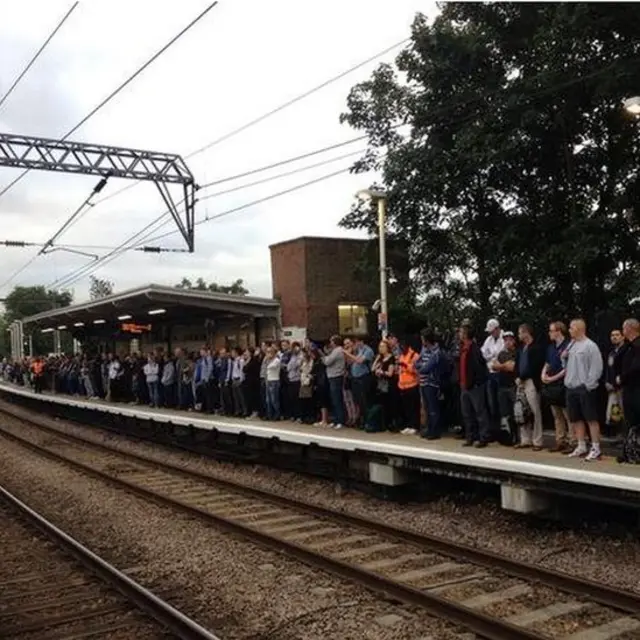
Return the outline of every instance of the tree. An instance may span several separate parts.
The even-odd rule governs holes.
[[[623,306],[639,292],[634,270],[640,257],[639,246],[632,229],[640,220],[639,131],[620,109],[621,97],[636,94],[635,80],[640,67],[637,12],[632,5],[505,3],[446,3],[431,26],[421,14],[414,21],[410,43],[393,65],[380,65],[369,80],[352,88],[342,120],[367,133],[370,147],[354,170],[380,169],[388,196],[389,235],[408,242],[410,262],[419,301],[449,301],[459,315],[499,315],[510,318],[548,317],[577,313],[592,317],[612,305]],[[342,220],[344,227],[375,230],[375,212],[370,206],[358,205]],[[409,132],[402,135],[402,124],[409,125]]]
[[[72,296],[69,292],[48,290],[43,286],[31,286],[27,287],[19,286],[14,288],[10,294],[4,299],[5,310],[3,321],[7,326],[15,320],[52,310],[57,308],[69,306],[72,301]],[[33,335],[33,345],[35,354],[44,354],[53,350],[52,337],[37,331]],[[2,333],[8,334],[6,330]]]
[[[243,279],[237,279],[229,285],[220,285],[214,282],[208,283],[202,278],[200,276],[194,283],[185,276],[180,283],[176,285],[176,288],[197,290],[223,293],[243,296],[248,294],[249,290],[245,288]]]
[[[98,278],[92,275],[90,278],[90,288],[89,293],[91,301],[106,297],[113,294],[114,290],[114,284],[106,279]]]

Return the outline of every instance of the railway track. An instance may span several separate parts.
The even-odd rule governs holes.
[[[94,638],[131,639],[144,640],[177,638],[185,640],[218,640],[213,635],[110,565],[34,511],[0,485],[0,542],[3,550],[0,565],[0,636],[3,640],[36,638],[40,640]]]
[[[0,434],[50,458],[143,497],[211,522],[219,527],[347,579],[356,581],[390,598],[422,608],[490,640],[629,640],[640,637],[640,595],[628,592],[438,538],[400,529],[388,524],[340,512],[258,490],[116,448],[57,430],[52,421],[11,408],[9,413],[31,424],[27,432],[2,425]]]

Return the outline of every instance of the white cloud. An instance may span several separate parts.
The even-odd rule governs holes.
[[[72,137],[77,140],[188,153],[409,35],[409,27],[417,10],[435,14],[435,4],[409,0],[326,0],[320,5],[292,0],[223,0],[208,16]],[[11,97],[0,109],[0,130],[53,137],[62,135],[209,3],[205,0],[175,3],[146,0],[83,1]],[[97,274],[113,280],[119,290],[149,281],[175,283],[184,275],[226,282],[242,277],[256,295],[271,295],[268,245],[300,235],[345,235],[336,225],[349,208],[352,195],[368,178],[343,175],[196,228],[197,253],[152,255],[130,252],[102,268]],[[187,162],[201,184],[356,136],[356,132],[337,122],[350,86],[368,77],[376,62]],[[97,178],[34,172],[0,200],[3,239],[45,241],[92,190]],[[153,185],[143,184],[90,210],[62,239],[63,243],[115,246],[165,210],[159,194]],[[69,6],[67,0],[23,0],[4,16],[0,25],[0,96],[44,39]],[[198,204],[197,218],[224,211],[346,166],[350,159]],[[11,284],[46,284],[83,264],[86,258],[58,252],[38,259]],[[28,259],[35,251],[1,248],[3,280]],[[0,168],[0,188],[15,177],[17,170]],[[77,300],[87,297],[87,280],[74,284]],[[126,183],[112,179],[102,195],[108,195]],[[182,246],[178,235],[163,240],[163,246]],[[335,151],[338,156],[352,147]]]

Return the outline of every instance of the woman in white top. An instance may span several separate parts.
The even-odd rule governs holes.
[[[270,346],[267,350],[265,359],[266,363],[266,390],[267,420],[280,420],[281,416],[280,411],[280,386],[281,362],[274,347]]]

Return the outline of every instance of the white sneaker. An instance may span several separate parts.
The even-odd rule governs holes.
[[[412,428],[408,428],[402,431],[402,433],[406,435],[415,435],[418,433],[416,429]]]
[[[410,428],[408,426],[400,431],[400,433],[406,435],[410,430]]]
[[[585,461],[595,461],[601,458],[601,452],[599,448],[596,448],[592,446],[588,454],[585,459]]]
[[[341,424],[336,424],[334,425],[330,425],[336,430],[340,430],[344,428],[345,427]]]
[[[585,456],[587,453],[587,451],[585,447],[576,446],[576,447],[572,452],[568,454],[568,457],[572,458]]]

